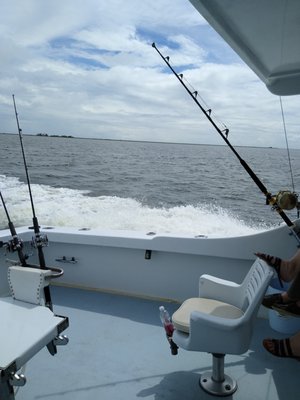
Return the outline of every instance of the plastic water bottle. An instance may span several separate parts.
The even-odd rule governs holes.
[[[173,342],[172,337],[174,330],[175,329],[168,312],[163,305],[159,307],[160,317],[161,321],[164,327],[166,333],[167,339],[170,345],[172,355],[177,355],[178,353],[178,346]]]
[[[174,327],[171,321],[170,315],[169,314],[165,307],[161,306],[159,308],[160,314],[160,318],[163,325],[165,329],[166,333],[168,337],[172,337],[174,329]]]

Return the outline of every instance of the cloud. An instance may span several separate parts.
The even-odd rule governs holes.
[[[157,3],[136,0],[122,1],[87,0],[83,2],[78,0],[50,1],[26,0],[26,13],[23,1],[18,0],[0,5],[0,32],[2,39],[0,46],[1,67],[0,86],[1,91],[0,104],[1,132],[16,132],[11,96],[15,92],[21,125],[25,134],[42,132],[89,137],[199,143],[223,143],[175,78],[170,73],[159,56],[151,46],[153,40],[164,54],[168,55],[176,71],[182,73],[213,111],[213,118],[229,127],[233,144],[272,146],[285,146],[278,98],[270,94],[265,87],[208,25],[187,0],[161,1]],[[284,99],[291,146],[298,147],[297,141],[299,98]]]

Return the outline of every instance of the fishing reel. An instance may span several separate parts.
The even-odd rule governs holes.
[[[35,248],[35,249],[39,247],[47,247],[49,244],[47,235],[43,234],[39,234],[38,236],[32,237],[31,243],[31,247]]]
[[[298,194],[294,192],[292,192],[288,190],[281,190],[283,191],[279,191],[276,195],[271,196],[270,200],[267,203],[273,205],[274,208],[278,207],[283,210],[291,210],[295,208],[300,209],[300,204],[298,200]]]
[[[0,242],[0,247],[4,247],[7,252],[12,253],[21,249],[23,249],[23,241],[19,239],[18,238],[16,242],[16,240],[12,239],[7,242]]]

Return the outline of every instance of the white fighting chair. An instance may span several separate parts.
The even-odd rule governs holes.
[[[1,318],[0,341],[0,400],[14,400],[14,386],[23,386],[26,382],[26,378],[18,372],[31,358],[45,346],[51,351],[55,350],[55,346],[67,344],[68,340],[65,336],[59,334],[68,327],[68,318],[55,315],[52,310],[45,306],[44,287],[49,285],[50,279],[60,276],[63,272],[58,274],[56,273],[57,269],[42,269],[33,267],[13,266],[8,268],[8,280],[12,297],[4,297],[0,298],[0,312]]]
[[[175,329],[173,336],[173,340],[178,346],[187,350],[212,353],[213,359],[213,371],[202,375],[200,379],[200,385],[204,390],[213,395],[224,396],[232,394],[237,388],[236,381],[224,374],[224,360],[225,354],[243,354],[248,350],[252,335],[256,315],[270,281],[273,277],[273,271],[264,261],[257,259],[241,284],[221,279],[208,275],[201,275],[199,282],[199,297],[186,300],[173,315],[172,319]]]

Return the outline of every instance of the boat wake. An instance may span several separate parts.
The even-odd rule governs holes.
[[[32,191],[36,202],[35,207],[41,225],[62,226],[116,230],[131,230],[135,231],[192,235],[205,235],[211,237],[230,237],[254,234],[266,230],[268,226],[250,226],[223,208],[209,204],[189,205],[183,205],[167,208],[155,208],[147,206],[132,198],[123,198],[115,196],[103,196],[93,197],[86,191],[75,190],[66,188],[56,188],[45,185],[32,184]],[[28,186],[17,178],[0,175],[0,187],[15,226],[26,226],[32,223],[32,213],[28,196]],[[0,229],[8,228],[4,212],[0,211]]]

